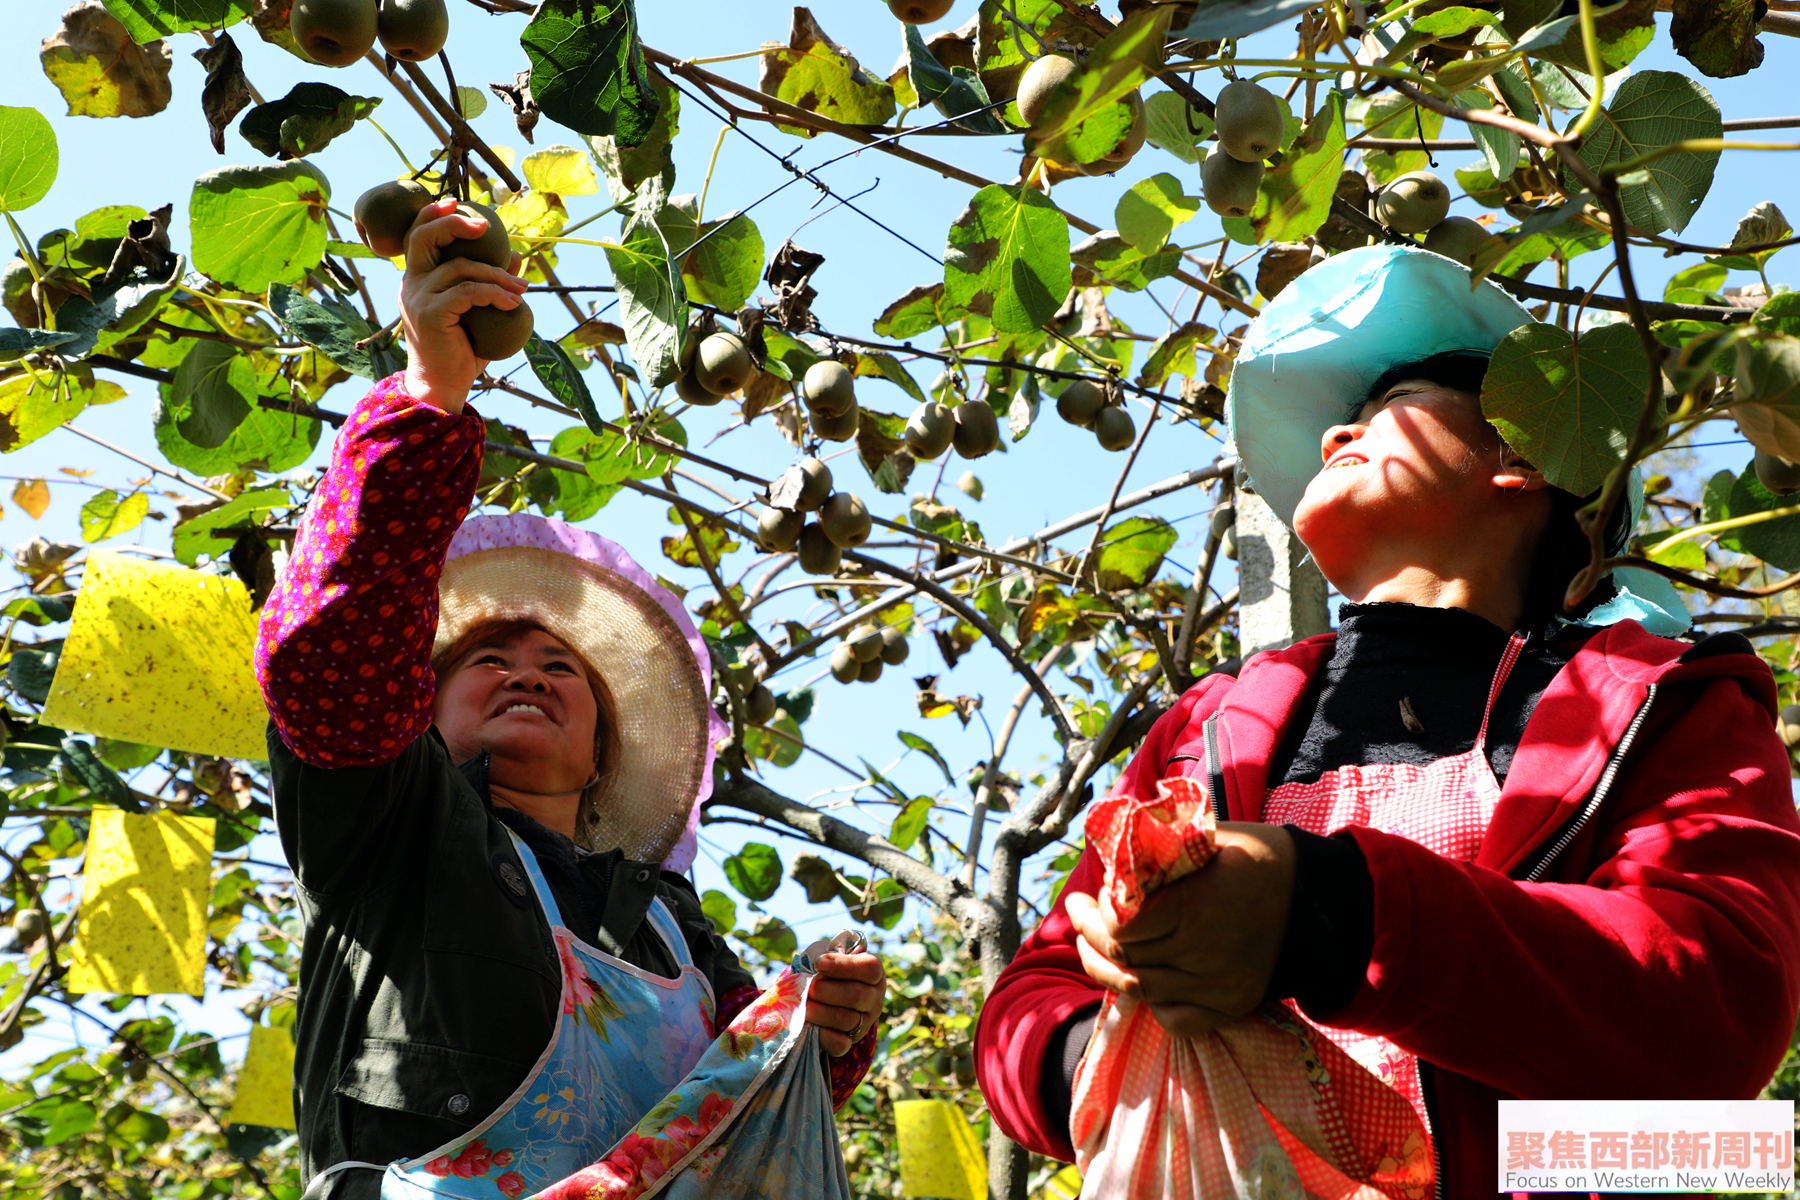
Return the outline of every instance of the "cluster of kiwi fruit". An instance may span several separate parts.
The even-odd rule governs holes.
[[[689,404],[707,406],[716,404],[724,397],[739,391],[754,377],[756,369],[746,344],[734,333],[719,331],[698,339],[689,338],[683,353],[683,373],[675,385],[678,396]]]
[[[448,38],[449,20],[445,0],[294,0],[290,15],[290,32],[303,52],[314,61],[324,66],[345,67],[363,58],[379,40],[387,56],[416,63],[438,55]]]
[[[422,209],[436,199],[431,190],[414,179],[401,179],[377,185],[360,195],[353,208],[353,217],[359,237],[374,253],[390,258],[405,254],[407,236]],[[512,310],[492,305],[475,305],[459,319],[476,357],[489,360],[507,359],[521,351],[532,335],[534,324],[531,308],[522,299]],[[467,200],[458,203],[458,214],[485,219],[487,226],[478,237],[455,239],[439,251],[442,260],[465,258],[509,271],[514,256],[506,225],[492,208]]]
[[[868,540],[873,524],[865,504],[854,493],[833,491],[830,468],[818,459],[809,456],[791,469],[799,473],[800,487],[791,509],[767,504],[758,520],[758,543],[767,553],[796,552],[801,569],[811,575],[835,575],[841,564],[842,550],[860,546]],[[805,520],[808,513],[818,513],[813,522]]]
[[[953,407],[933,401],[922,403],[909,417],[903,436],[912,457],[923,462],[934,459],[952,447],[964,459],[980,458],[996,450],[1000,441],[997,419],[992,408],[983,400],[967,400]]]
[[[759,726],[765,725],[775,717],[778,707],[776,699],[770,689],[756,678],[754,665],[737,665],[726,668],[723,673],[732,688],[742,695],[746,719],[752,724]]]
[[[899,665],[907,659],[911,648],[905,636],[896,626],[878,627],[870,622],[854,627],[833,651],[830,660],[830,672],[840,683],[873,682],[879,678],[885,665]]]
[[[810,366],[802,377],[799,388],[800,397],[807,410],[809,427],[816,436],[824,440],[842,442],[854,437],[860,425],[860,412],[854,392],[854,372],[843,363],[834,359],[822,359]]]
[[[1128,448],[1136,438],[1135,424],[1124,406],[1109,403],[1106,390],[1089,379],[1077,378],[1066,385],[1057,397],[1057,412],[1059,417],[1069,424],[1092,430],[1103,449],[1114,452]]]
[[[1275,96],[1255,83],[1239,80],[1226,85],[1216,98],[1214,120],[1217,140],[1201,164],[1201,179],[1204,198],[1210,209],[1222,217],[1248,217],[1253,210],[1265,171],[1265,160],[1279,149],[1284,135],[1284,116],[1281,103]]]
[[[1466,217],[1447,215],[1452,196],[1449,187],[1436,175],[1428,171],[1417,171],[1402,175],[1388,183],[1376,196],[1376,217],[1395,232],[1424,235],[1424,248],[1468,266],[1492,235],[1478,222]]]
[[[1211,538],[1220,544],[1220,553],[1226,558],[1235,561],[1238,557],[1238,552],[1235,521],[1235,506],[1227,501],[1214,510],[1211,516],[1210,531]]]
[[[1074,74],[1079,65],[1075,59],[1066,55],[1051,53],[1038,58],[1021,74],[1014,99],[1027,126],[1035,127],[1057,89]],[[1132,118],[1126,131],[1112,149],[1090,163],[1065,165],[1083,174],[1093,176],[1115,173],[1132,159],[1145,143],[1147,132],[1146,110],[1140,95],[1135,89],[1124,97],[1123,102],[1129,106]]]

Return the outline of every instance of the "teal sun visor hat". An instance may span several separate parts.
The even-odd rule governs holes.
[[[1304,272],[1266,306],[1247,331],[1231,374],[1225,407],[1232,440],[1254,490],[1287,526],[1311,479],[1322,469],[1320,446],[1325,430],[1348,420],[1378,378],[1391,367],[1457,351],[1488,357],[1509,332],[1534,320],[1524,308],[1490,282],[1472,283],[1467,267],[1419,247],[1380,245],[1340,252]],[[1636,619],[1650,632],[1672,637],[1689,626],[1687,608],[1668,581],[1647,571],[1623,570],[1615,573],[1617,596],[1581,617],[1581,625],[1607,625],[1626,618]],[[1634,471],[1630,519],[1622,525],[1626,537],[1635,529],[1643,490]]]

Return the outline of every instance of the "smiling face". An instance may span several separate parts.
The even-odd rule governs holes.
[[[598,706],[585,664],[567,646],[540,628],[499,628],[490,636],[480,636],[440,669],[435,719],[455,761],[462,761],[485,749],[489,752],[491,783],[541,794],[581,789],[595,773]]]

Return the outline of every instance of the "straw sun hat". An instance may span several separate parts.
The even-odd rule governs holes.
[[[615,703],[621,757],[597,803],[584,804],[577,823],[576,842],[595,850],[622,849],[629,858],[683,870],[692,862],[700,804],[711,792],[714,742],[726,732],[710,705],[710,660],[704,642],[679,601],[610,540],[555,520],[519,514],[468,518],[452,540],[439,585],[440,611],[436,648],[442,651],[475,626],[492,621],[531,620],[565,643],[602,675]]]

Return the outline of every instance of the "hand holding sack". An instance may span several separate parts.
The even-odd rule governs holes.
[[[1252,1016],[1197,1038],[1174,1037],[1157,1022],[1149,1006],[1125,994],[1109,994],[1074,1082],[1071,1133],[1083,1179],[1083,1196],[1158,1196],[1173,1200],[1225,1197],[1306,1197],[1321,1200],[1414,1200],[1431,1194],[1434,1171],[1428,1136],[1412,1106],[1284,1004],[1269,1002]],[[1153,891],[1203,868],[1215,852],[1215,818],[1202,786],[1196,779],[1159,780],[1153,801],[1118,794],[1095,805],[1086,822],[1087,839],[1105,867],[1104,894],[1121,920],[1130,920]]]

